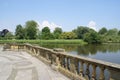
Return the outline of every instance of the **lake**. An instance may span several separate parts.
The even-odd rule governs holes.
[[[78,55],[87,57],[92,58],[93,58],[106,61],[114,63],[120,64],[120,43],[110,43],[106,44],[97,44],[91,45],[93,44],[89,45],[84,45],[84,46],[73,44],[52,44],[46,45],[48,44],[42,45],[44,47],[53,49],[54,48],[61,48],[65,49],[66,52],[70,54]]]
[[[92,44],[81,46],[82,45],[70,44],[50,44],[46,45],[48,44],[41,45],[44,47],[52,49],[55,48],[61,48],[65,49],[65,50],[67,53],[76,55],[81,56],[92,58],[101,60],[110,62],[120,64],[120,43],[110,43],[108,44],[98,44],[100,45],[96,44],[92,45]],[[120,72],[116,71],[112,70],[114,71],[111,70],[111,73],[114,73],[110,76],[115,80],[120,80]],[[105,75],[109,75],[106,71],[105,74]],[[110,80],[108,79],[110,78],[106,79],[104,80]]]

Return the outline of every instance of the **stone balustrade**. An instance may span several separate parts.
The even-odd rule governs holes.
[[[34,46],[29,44],[17,45],[19,44],[9,44],[10,48],[10,49],[14,50],[12,49],[24,50],[28,52],[34,56],[35,56],[42,60],[44,63],[54,66],[55,70],[58,70],[59,71],[73,80],[115,80],[112,78],[112,74],[111,71],[115,71],[120,72],[120,65],[118,64],[116,64],[112,63],[99,60],[89,58],[85,57],[77,56],[78,55],[67,54],[63,49],[62,51],[49,49],[38,46]]]

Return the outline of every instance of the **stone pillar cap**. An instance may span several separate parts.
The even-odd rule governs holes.
[[[65,49],[59,48],[53,48],[53,51],[60,52],[65,52]]]

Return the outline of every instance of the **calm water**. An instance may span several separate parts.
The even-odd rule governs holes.
[[[70,45],[66,44],[68,45],[64,44],[53,44],[55,45],[51,44],[47,45],[41,45],[44,47],[53,49],[54,48],[62,48],[66,50],[66,52],[68,52],[70,54],[78,55],[87,57],[92,58],[93,58],[106,61],[114,63],[120,64],[120,43],[116,43],[112,44],[114,43],[108,43],[110,44],[105,44],[97,45],[93,44],[95,45],[86,45],[82,46],[73,44],[72,45],[68,44]],[[120,80],[120,72],[118,71],[111,70],[110,72],[112,73],[111,77],[115,80]],[[106,70],[105,73],[106,77],[109,77],[109,72],[108,74]],[[109,80],[109,78],[104,79],[107,80]],[[97,71],[99,72],[98,69]]]
[[[70,53],[68,54],[73,54],[83,56],[97,59],[106,61],[120,64],[120,43],[116,43],[112,44],[114,43],[108,43],[110,44],[105,44],[97,45],[93,44],[95,45],[87,45],[83,46],[72,44],[73,45],[67,44],[68,45],[64,44],[53,44],[55,45],[51,44],[47,45],[41,45],[44,47],[49,48],[53,49],[51,48],[62,48],[66,50],[66,52]]]

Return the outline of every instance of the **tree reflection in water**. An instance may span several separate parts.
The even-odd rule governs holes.
[[[86,45],[82,46],[84,45],[72,44],[47,44],[41,45],[44,47],[53,49],[54,48],[62,48],[66,50],[66,52],[70,53],[71,54],[79,55],[93,58],[105,60],[111,62],[119,63],[120,65],[120,61],[118,56],[120,56],[120,43],[110,43],[106,44],[92,44]]]

